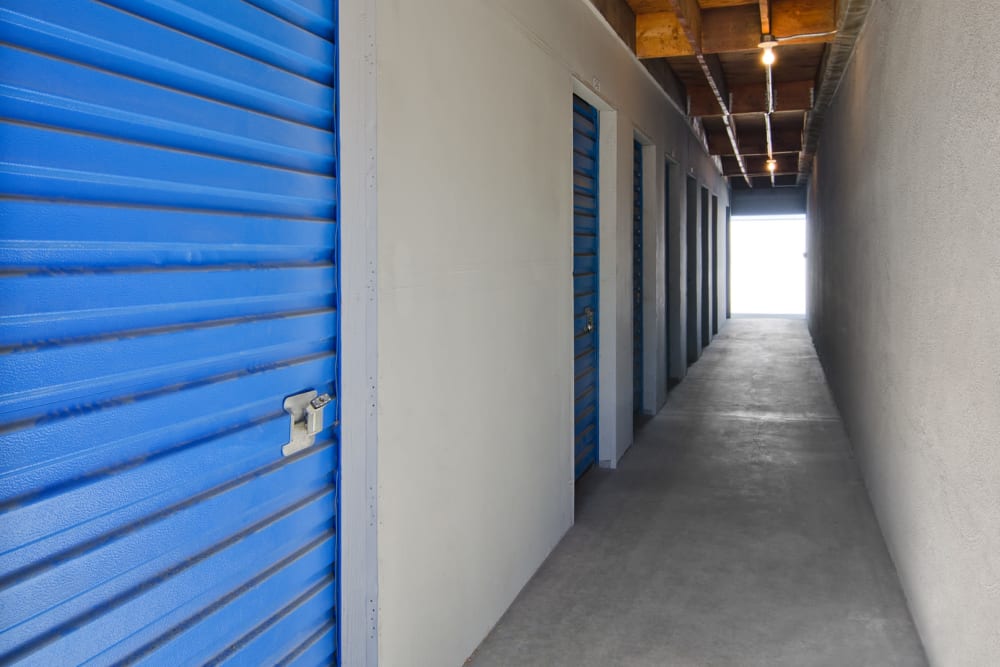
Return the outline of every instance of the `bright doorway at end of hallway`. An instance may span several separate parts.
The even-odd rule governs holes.
[[[781,216],[733,216],[731,224],[731,310],[734,316],[770,315],[804,316],[806,305],[806,221],[804,215],[785,215]]]

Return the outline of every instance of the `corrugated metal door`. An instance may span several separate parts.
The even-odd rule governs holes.
[[[327,664],[337,661],[337,354],[336,5],[334,0],[107,0],[103,2],[4,0],[0,9],[0,234],[0,378],[0,522],[0,663],[52,665],[152,662],[158,664]],[[285,457],[292,419],[283,407],[286,397],[310,390],[333,396],[313,446]]]
[[[698,187],[695,179],[689,176],[686,179],[686,234],[685,238],[687,266],[686,275],[686,334],[687,362],[688,368],[698,360],[700,351],[699,312],[699,266],[698,268],[700,236],[698,220]]]
[[[712,306],[711,310],[712,334],[714,335],[719,332],[719,283],[718,256],[719,226],[719,206],[718,197],[713,194],[712,198],[711,241],[711,256]]]
[[[574,123],[573,159],[574,173],[574,244],[573,279],[574,297],[575,411],[575,474],[577,479],[598,460],[598,361],[599,357],[598,314],[599,264],[598,260],[599,236],[598,198],[599,178],[599,118],[597,110],[575,95],[573,99]]]
[[[633,390],[634,394],[633,401],[634,412],[638,413],[642,411],[643,403],[643,361],[644,357],[643,340],[643,187],[642,183],[643,175],[642,146],[638,141],[634,141],[633,180]]]
[[[710,275],[710,253],[711,241],[710,226],[709,193],[707,188],[702,187],[701,192],[701,311],[701,346],[703,350],[711,341],[710,307],[711,301],[710,297],[712,286]]]

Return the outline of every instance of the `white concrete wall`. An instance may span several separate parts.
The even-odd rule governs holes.
[[[643,328],[644,364],[642,412],[653,415],[665,404],[667,397],[666,293],[665,284],[665,261],[666,241],[664,183],[666,163],[662,153],[647,137],[639,135],[642,145],[643,179]]]
[[[877,0],[849,71],[826,123],[809,200],[810,324],[862,467],[870,494],[931,662],[939,666],[1000,665],[1000,344],[1000,201],[996,196],[1000,173],[1000,138],[994,112],[1000,100],[1000,44],[996,36],[997,4],[978,0],[929,1]]]
[[[656,209],[663,212],[663,157],[669,153],[680,163],[677,184],[690,169],[725,198],[724,184],[682,118],[586,0],[379,0],[377,7],[378,110],[378,463],[379,655],[386,667],[459,665],[472,652],[573,521],[572,324],[572,97],[575,79],[591,89],[604,105],[602,260],[602,461],[613,466],[631,443],[631,141],[637,128],[655,144]],[[649,236],[662,246],[662,214],[649,216]],[[670,201],[680,226],[682,202]]]

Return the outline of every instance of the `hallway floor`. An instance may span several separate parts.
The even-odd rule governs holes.
[[[657,416],[645,424],[617,471],[592,470],[579,483],[575,524],[471,659],[472,666],[654,666],[661,667],[926,665],[926,661],[839,418],[802,319],[739,319],[730,321]]]

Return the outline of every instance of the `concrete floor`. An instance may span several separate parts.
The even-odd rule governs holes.
[[[646,423],[617,471],[595,470],[584,476],[578,488],[576,523],[471,659],[472,666],[768,666],[921,666],[927,663],[854,460],[803,321],[787,319],[741,319],[731,321],[655,418]]]

